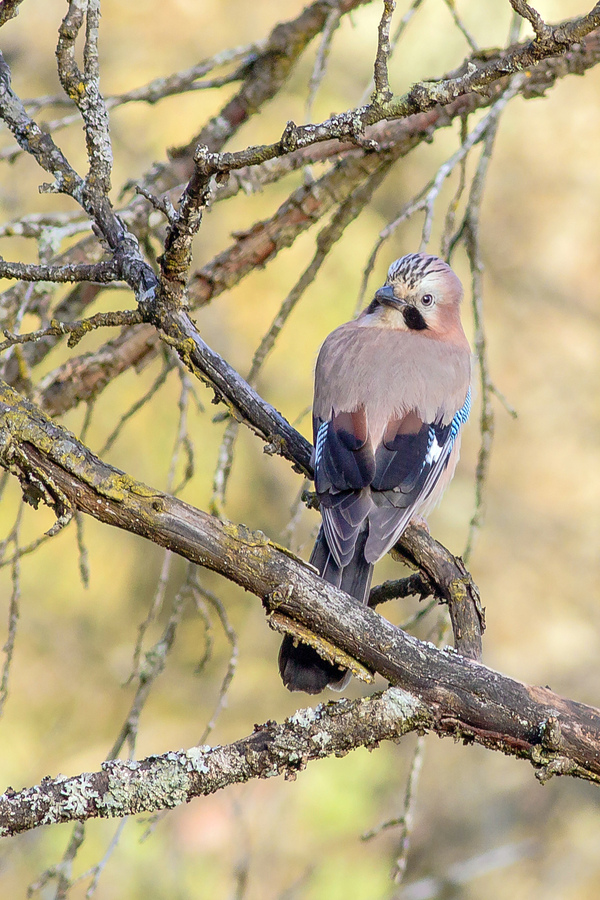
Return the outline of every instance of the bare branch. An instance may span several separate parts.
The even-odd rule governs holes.
[[[210,122],[183,147],[171,151],[174,159],[184,161],[187,165],[185,177],[189,178],[192,173],[192,163],[197,146],[204,145],[211,151],[218,151],[249,118],[257,113],[278,91],[289,75],[298,58],[314,37],[322,32],[333,6],[337,6],[343,16],[369,0],[314,0],[295,19],[276,25],[266,41],[263,52],[248,66],[244,82],[240,89]]]
[[[71,166],[51,138],[27,115],[24,105],[11,88],[9,67],[0,53],[0,114],[21,146],[34,157],[41,167],[55,176],[55,185],[43,185],[44,190],[69,194],[80,204],[93,219],[114,253],[115,261],[121,277],[129,284],[142,302],[156,289],[157,279],[152,269],[141,256],[137,240],[127,232],[123,222],[113,211],[106,192],[109,188],[111,156],[102,135],[106,136],[105,109],[93,78],[88,82],[89,97],[78,99],[87,130],[93,133],[88,143],[88,152],[90,159],[90,174],[84,182]],[[83,13],[77,2],[73,0],[63,23],[57,54],[61,63],[61,79],[66,88],[79,97],[77,86],[83,78],[74,60],[73,44],[82,22]],[[100,143],[96,146],[97,137]]]
[[[173,808],[196,797],[216,792],[226,784],[243,783],[253,778],[281,775],[291,780],[313,759],[325,758],[335,752],[341,754],[360,746],[375,746],[380,740],[395,740],[410,731],[420,728],[427,719],[426,712],[418,701],[398,689],[392,689],[381,695],[358,701],[343,700],[313,709],[300,710],[282,724],[270,722],[256,728],[253,734],[232,744],[218,747],[202,746],[136,761],[112,760],[105,762],[99,772],[87,773],[75,778],[46,779],[36,787],[18,792],[10,790],[0,797],[0,835],[16,834],[46,824],[98,817],[116,817]]]
[[[70,165],[60,149],[55,144],[50,135],[42,131],[28,115],[23,104],[12,90],[10,68],[0,52],[0,117],[4,120],[22,149],[31,154],[43,169],[56,177],[54,186],[44,185],[44,191],[59,191],[69,194],[79,201],[83,184],[82,180]]]
[[[215,612],[231,648],[229,661],[221,685],[218,698],[213,713],[204,730],[198,743],[200,746],[204,744],[214,729],[220,714],[226,705],[228,692],[237,668],[238,658],[238,640],[236,632],[231,623],[225,607],[216,595],[202,587],[197,581],[196,588],[200,596]]]
[[[481,312],[481,255],[476,234],[482,187],[500,109],[514,96],[539,97],[563,75],[584,72],[600,59],[600,2],[587,16],[550,26],[524,0],[511,0],[513,21],[524,19],[534,28],[534,40],[480,53],[452,0],[444,0],[474,53],[459,68],[394,97],[389,81],[393,0],[382,0],[372,101],[316,124],[290,122],[277,141],[254,147],[231,142],[241,126],[277,94],[311,40],[321,40],[309,89],[309,104],[322,77],[333,33],[345,14],[365,0],[316,0],[292,21],[279,24],[260,46],[212,58],[227,69],[201,85],[198,67],[106,101],[99,92],[99,0],[68,0],[57,51],[62,82],[77,110],[54,125],[83,121],[88,157],[80,174],[32,117],[50,98],[25,106],[13,92],[6,63],[0,56],[0,112],[17,141],[54,179],[41,190],[67,194],[79,204],[90,222],[82,225],[81,214],[32,217],[0,227],[0,236],[23,235],[37,240],[38,266],[0,262],[0,274],[29,281],[12,286],[0,299],[2,374],[39,406],[0,384],[0,466],[20,480],[24,502],[49,505],[58,519],[47,535],[24,546],[18,537],[8,541],[1,565],[13,567],[7,662],[0,686],[2,704],[18,614],[20,559],[76,517],[82,577],[86,577],[83,515],[138,535],[166,549],[148,624],[167,596],[167,579],[182,570],[175,554],[189,561],[186,577],[159,642],[149,651],[143,624],[134,662],[134,699],[112,752],[134,752],[141,709],[175,639],[185,603],[194,599],[207,633],[196,656],[210,659],[219,619],[229,647],[203,743],[225,702],[236,664],[237,638],[222,603],[198,584],[194,566],[202,564],[261,599],[271,627],[299,635],[328,660],[342,662],[372,681],[375,672],[397,687],[380,697],[304,710],[281,725],[270,722],[245,739],[220,748],[201,747],[136,762],[111,761],[100,771],[73,778],[46,779],[36,788],[0,797],[0,832],[13,833],[53,822],[77,822],[62,861],[40,879],[55,878],[56,895],[64,898],[79,878],[94,876],[88,892],[93,892],[104,862],[76,878],[74,862],[84,837],[83,819],[165,809],[233,783],[275,774],[293,777],[308,761],[416,731],[430,731],[528,760],[541,781],[562,773],[600,783],[600,712],[478,665],[484,621],[478,589],[462,563],[421,529],[410,526],[393,552],[418,570],[411,576],[372,590],[369,608],[359,608],[344,593],[321,581],[310,566],[258,532],[207,515],[174,497],[193,471],[194,453],[186,416],[196,377],[211,387],[229,419],[228,437],[243,423],[307,477],[311,477],[310,446],[256,391],[253,383],[290,313],[348,223],[359,213],[394,162],[460,117],[459,144],[426,187],[401,209],[402,220],[417,211],[424,212],[422,242],[428,244],[446,176],[460,168],[459,184],[450,201],[440,245],[448,250],[473,167],[465,162],[476,142],[485,142],[459,233],[469,246],[484,408],[475,519],[480,515],[491,431],[487,423],[496,390],[489,377]],[[148,392],[118,420],[109,441],[157,391],[175,365],[181,378],[178,422],[165,493],[107,465],[71,434],[48,420],[40,406],[58,414],[86,401],[83,435],[91,421],[94,399],[115,376],[160,354],[164,365]],[[114,210],[109,197],[112,159],[107,110],[121,102],[154,102],[171,93],[237,82],[208,124],[188,126],[197,136],[142,176],[138,194],[121,213]],[[276,256],[326,215],[330,223],[317,225],[316,254],[289,293],[257,350],[246,381],[206,343],[186,311],[207,304]],[[326,164],[315,183],[273,192],[282,207],[234,236],[231,246],[193,272],[191,246],[206,207],[241,191],[253,192],[319,160]],[[413,639],[374,612],[379,602],[411,592],[429,598],[411,619],[447,620],[435,603],[448,603],[457,653]],[[34,368],[66,332],[72,345],[91,329],[108,325],[125,326],[121,334],[98,349],[69,359],[52,373],[44,363],[41,380]],[[105,285],[120,279],[135,292],[139,310],[82,317],[102,288],[88,281],[96,275]],[[398,861],[403,872],[419,758],[417,754],[407,788]],[[422,2],[407,0],[399,32]],[[0,25],[19,4],[5,0],[0,6]],[[470,112],[490,107],[475,128],[467,126]],[[70,277],[85,278],[67,292],[55,288]],[[71,236],[90,226],[94,233],[74,245]],[[242,895],[249,866],[245,865],[236,889]],[[230,462],[231,441],[221,458]]]
[[[390,90],[388,74],[388,60],[390,52],[390,29],[393,13],[395,9],[395,0],[383,0],[383,9],[378,31],[378,42],[374,68],[374,91],[371,103],[376,104],[389,102],[393,95]]]
[[[4,25],[9,20],[17,16],[19,11],[18,8],[20,4],[24,0],[3,0],[0,4],[0,26]]]
[[[422,600],[432,595],[434,590],[432,586],[424,576],[420,573],[415,573],[405,578],[386,582],[372,588],[369,597],[369,607],[374,608],[383,603],[393,600],[410,596],[417,596]]]
[[[7,545],[10,543],[15,547],[11,562],[11,575],[12,585],[8,616],[7,638],[2,650],[4,654],[4,659],[0,681],[0,717],[2,716],[8,695],[9,680],[17,632],[17,628],[20,611],[20,598],[21,590],[20,581],[21,549],[19,545],[23,506],[18,511],[16,521],[8,536],[0,543],[0,550],[2,562]]]
[[[84,122],[89,165],[89,171],[86,181],[86,190],[93,193],[96,206],[106,197],[111,186],[112,152],[109,131],[108,113],[99,89],[98,34],[100,13],[98,0],[70,0],[69,9],[61,24],[56,54],[58,63],[58,73],[64,90],[78,108]],[[80,71],[75,60],[75,42],[85,18],[86,25],[84,52],[84,73]]]
[[[6,340],[0,343],[0,352],[15,345],[24,344],[38,341],[49,335],[69,335],[68,346],[73,347],[91,330],[102,327],[115,327],[140,323],[141,318],[140,313],[136,310],[128,310],[102,313],[77,322],[64,322],[52,321],[49,327],[26,334],[12,334],[5,329],[4,333]]]
[[[393,55],[396,48],[401,39],[408,24],[423,2],[423,0],[412,0],[411,5],[402,17],[393,35],[389,41],[389,51],[387,55],[388,64]],[[364,106],[368,101],[373,92],[375,84],[372,78],[360,101],[359,106]]]
[[[342,755],[359,746],[375,747],[382,740],[397,740],[410,731],[432,730],[439,735],[476,741],[509,754],[529,758],[543,776],[570,774],[600,782],[600,775],[592,748],[598,748],[600,711],[560,699],[547,689],[528,687],[492,672],[488,673],[505,688],[510,681],[512,702],[522,694],[517,716],[504,715],[510,732],[496,733],[460,723],[451,710],[452,702],[463,707],[466,700],[458,694],[463,684],[426,691],[432,699],[424,702],[396,687],[362,700],[343,700],[299,711],[280,725],[270,722],[257,728],[252,735],[229,745],[212,747],[204,746],[134,761],[111,760],[103,764],[101,771],[68,778],[45,779],[39,786],[17,792],[10,789],[0,798],[0,835],[12,835],[43,825],[100,817],[116,817],[173,808],[197,796],[213,793],[227,785],[279,774],[292,779],[310,761],[334,754]],[[565,755],[566,750],[582,756],[576,745],[584,744],[590,754],[582,766]],[[583,729],[579,735],[570,731],[568,737],[563,726],[571,724]],[[572,713],[576,721],[570,723],[565,714]],[[412,639],[419,648],[428,647]],[[488,710],[490,720],[496,711]],[[436,650],[441,658],[448,655]]]
[[[475,40],[458,14],[456,7],[456,0],[445,0],[447,6],[455,23],[465,38],[470,48],[474,53],[478,52],[479,48]]]
[[[317,182],[312,191],[306,186],[294,195],[271,220],[257,226],[239,237],[230,249],[216,258],[193,277],[189,287],[189,295],[192,305],[203,305],[258,266],[266,262],[329,209],[333,198],[349,183],[361,175],[361,167],[369,165],[374,156],[345,143],[341,148],[347,157],[342,168],[336,167],[332,173]],[[101,349],[96,356],[73,361],[73,365],[81,375],[81,390],[73,391],[70,366],[68,377],[65,371],[58,370],[52,383],[52,377],[46,379],[47,388],[40,395],[49,410],[58,412],[66,409],[77,399],[88,400],[86,384],[98,388],[97,372],[103,371],[102,387],[132,364],[136,365],[158,351],[160,341],[151,328],[142,326]],[[442,109],[435,109],[424,115],[376,126],[374,132],[377,142],[385,146],[395,143],[398,156],[403,156],[419,142],[430,136],[434,129],[447,126],[455,116],[489,104],[496,97],[470,93]],[[600,42],[596,34],[572,48],[563,59],[550,58],[533,68],[521,89],[524,97],[538,97],[559,78],[570,73],[582,74],[587,68],[596,64],[600,55]],[[266,178],[276,177],[280,167],[288,171],[288,163],[305,164],[307,150],[302,150],[285,159],[263,164]],[[84,295],[87,302],[92,302],[99,288],[86,286]],[[318,145],[319,153],[332,154],[335,142]],[[60,316],[68,318],[69,302],[67,298]],[[80,246],[77,253],[89,252],[88,245],[98,246],[93,239],[86,247]],[[20,377],[14,365],[11,379]],[[217,193],[216,197],[232,195],[227,191]],[[501,79],[497,86],[504,88],[507,81]],[[42,343],[35,345],[37,352],[42,351]],[[3,307],[9,310],[11,304],[5,301]],[[236,181],[235,190],[239,189],[241,182]]]
[[[315,62],[309,83],[308,94],[305,110],[307,119],[311,119],[313,105],[317,92],[326,71],[326,65],[334,34],[340,23],[341,17],[341,9],[333,5],[323,28],[321,40],[316,56]]]
[[[0,278],[10,278],[25,281],[50,281],[58,283],[79,282],[111,283],[119,279],[119,275],[113,262],[104,262],[93,264],[40,265],[9,262],[0,257]]]
[[[399,822],[401,830],[398,855],[395,861],[393,871],[393,878],[396,884],[402,883],[407,866],[408,854],[414,819],[417,790],[423,763],[424,751],[424,736],[419,734],[411,763],[409,775],[406,785],[402,817]]]
[[[432,82],[423,82],[413,86],[409,92],[401,97],[394,97],[384,102],[365,106],[332,116],[320,124],[299,126],[292,122],[288,123],[280,139],[274,143],[252,147],[233,153],[206,152],[202,158],[204,180],[213,175],[223,175],[245,166],[259,164],[265,161],[326,140],[353,140],[364,134],[366,128],[386,119],[402,118],[429,110],[438,105],[447,105],[458,98],[473,92],[489,96],[492,86],[507,76],[534,66],[544,59],[565,53],[571,44],[579,41],[600,25],[600,2],[589,14],[571,22],[552,27],[543,44],[519,45],[502,54],[501,58],[469,66],[465,74]]]
[[[167,622],[161,635],[154,645],[145,655],[141,666],[136,663],[134,675],[137,682],[135,694],[125,721],[111,749],[107,755],[107,759],[117,759],[124,745],[128,743],[129,759],[133,758],[139,726],[140,716],[156,680],[162,673],[166,664],[167,657],[172,649],[180,622],[184,611],[185,601],[189,592],[189,582],[185,580],[182,586],[174,598]]]
[[[234,73],[221,79],[214,79],[219,85],[243,78],[247,68],[258,56],[264,52],[266,41],[259,41],[254,43],[221,51],[213,56],[185,69],[164,77],[158,77],[137,88],[118,94],[105,96],[105,101],[108,109],[134,102],[142,102],[154,104],[165,98],[175,95],[214,86],[214,82],[197,82],[200,78],[217,68],[236,62],[239,66]],[[72,107],[72,102],[63,95],[54,95],[29,99],[24,102],[32,113],[49,106],[63,106]],[[63,127],[66,119],[59,122],[48,122],[48,130],[52,131],[59,127]],[[69,117],[69,121],[74,121],[76,117]]]
[[[342,652],[327,651],[334,661],[352,658],[418,697],[420,710],[425,703],[427,715],[419,725],[531,760],[542,780],[563,773],[600,782],[600,711],[559,697],[546,688],[527,686],[448,650],[440,651],[409,636],[370,609],[359,606],[343,592],[317,577],[311,567],[261,535],[219,520],[143,484],[101,462],[70,434],[43,417],[30,403],[5,386],[0,403],[0,464],[18,476],[29,500],[42,500],[58,509],[78,509],[103,522],[140,534],[200,565],[215,570],[261,598],[269,613],[289,618]],[[418,528],[411,526],[402,538],[403,552],[423,556],[423,563],[436,570],[435,558],[425,558]]]
[[[528,21],[532,26],[536,36],[536,40],[542,43],[552,38],[552,28],[544,22],[539,13],[525,0],[509,0],[514,11],[520,16]]]

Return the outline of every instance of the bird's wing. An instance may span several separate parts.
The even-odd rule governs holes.
[[[343,567],[352,559],[358,534],[372,506],[368,489],[375,474],[376,467],[372,449],[368,441],[367,423],[364,407],[352,412],[334,412],[331,419],[324,421],[318,418],[314,420],[315,442],[315,486],[320,499],[324,530],[327,543],[337,564]]]
[[[411,518],[421,512],[445,473],[462,426],[468,418],[471,404],[471,393],[469,389],[464,403],[447,425],[441,422],[425,423],[413,412],[401,418],[390,420],[382,442],[375,454],[375,473],[371,482],[371,496],[374,507],[369,514],[369,536],[365,550],[367,562],[374,562],[381,558],[396,542],[408,524]]]

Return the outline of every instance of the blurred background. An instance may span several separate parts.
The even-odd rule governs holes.
[[[512,99],[503,114],[485,190],[481,226],[485,314],[490,376],[517,416],[495,399],[496,430],[486,491],[486,518],[469,563],[488,615],[483,658],[489,666],[583,702],[600,706],[600,463],[600,255],[600,67],[580,77],[564,77],[542,99]],[[238,786],[171,812],[154,824],[143,819],[127,822],[96,886],[96,898],[343,898],[436,897],[590,900],[600,893],[600,795],[597,786],[565,778],[540,786],[530,765],[477,748],[426,738],[403,888],[393,885],[390,874],[399,853],[400,828],[387,828],[366,842],[362,834],[401,814],[415,747],[414,735],[397,744],[311,764],[293,783],[277,779]],[[90,575],[88,588],[82,585],[74,525],[21,559],[19,619],[9,689],[0,726],[0,783],[18,790],[51,775],[97,770],[113,744],[132,703],[135,686],[129,682],[138,632],[155,598],[165,554],[149,543],[86,519],[83,528]],[[379,233],[460,144],[458,121],[398,163],[361,217],[349,227],[289,320],[257,383],[261,394],[309,437],[313,365],[319,345],[332,328],[354,315],[363,270]],[[302,2],[229,3],[149,0],[134,5],[104,0],[101,36],[102,92],[126,91],[237,45],[265,38],[276,23],[297,16]],[[200,742],[217,705],[230,658],[229,642],[213,606],[200,611],[188,602],[168,660],[142,712],[136,749],[139,758]],[[208,743],[224,743],[250,733],[254,724],[288,715],[311,699],[287,693],[277,676],[278,637],[268,629],[259,601],[216,576],[199,572],[200,582],[220,600],[239,639],[237,669]],[[194,315],[207,342],[243,374],[282,301],[314,254],[317,226],[244,281]],[[262,442],[244,429],[239,435],[224,514],[308,555],[318,516],[297,507],[301,480],[284,460],[264,455]],[[236,86],[116,109],[111,116],[115,160],[113,202],[126,181],[139,179],[171,147],[186,143]],[[104,459],[159,489],[166,489],[179,416],[180,379],[174,370],[149,402],[130,418]],[[13,88],[23,98],[60,93],[53,53],[64,2],[29,0],[2,30],[2,48],[13,70]],[[457,67],[471,50],[443,0],[426,0],[411,20],[389,71],[394,93]],[[372,4],[342,19],[314,107],[313,122],[359,104],[371,77],[380,5]],[[231,243],[231,235],[272,214],[303,178],[299,172],[255,194],[217,203],[206,216],[195,246],[194,268],[199,268]],[[19,897],[64,855],[73,827],[61,825],[0,843],[0,896]],[[474,480],[479,441],[478,407],[466,432],[457,477],[429,523],[433,535],[457,554],[463,553],[474,506]],[[187,424],[194,443],[194,474],[180,496],[207,510],[222,432],[210,391],[197,384]],[[279,96],[237,134],[227,150],[276,140],[289,119],[302,122],[318,42],[312,43]],[[164,363],[158,358],[139,372],[128,371],[98,397],[85,437],[98,453],[120,419],[154,384]],[[2,222],[29,213],[74,209],[69,200],[36,191],[47,176],[22,155],[0,177]],[[455,6],[481,48],[505,45],[511,21],[509,2],[461,0]],[[104,858],[119,823],[90,822],[70,874],[76,878]],[[382,283],[390,261],[419,246],[422,217],[397,230],[378,257],[368,291]],[[172,560],[161,610],[145,632],[143,653],[159,640],[185,573],[184,561]],[[85,144],[79,123],[55,135],[78,171],[85,171]],[[550,22],[589,11],[582,0],[538,3],[538,11]],[[35,539],[53,524],[51,512],[24,511],[22,544]],[[35,242],[11,236],[0,244],[5,259],[36,261]],[[21,493],[11,481],[0,504],[2,535],[12,530]],[[5,639],[12,585],[10,566],[0,569],[0,643]],[[440,197],[430,251],[438,252],[444,214],[456,188],[456,173]],[[433,640],[442,630],[446,611],[435,608],[416,627],[417,636]],[[134,305],[128,292],[104,291],[90,312]],[[466,286],[464,321],[472,336],[468,265],[461,248],[452,262]],[[416,599],[389,604],[381,612],[400,624],[419,611]],[[44,360],[42,375],[74,353],[61,344]],[[378,565],[376,580],[402,575],[402,568],[388,559]],[[80,434],[87,410],[77,407],[62,422]],[[92,333],[76,353],[99,347],[108,336]],[[85,897],[90,876],[73,885],[68,897]],[[34,896],[55,897],[57,883],[49,879]],[[354,682],[349,697],[372,690]],[[397,21],[409,7],[398,1]],[[55,108],[37,119],[62,116]]]

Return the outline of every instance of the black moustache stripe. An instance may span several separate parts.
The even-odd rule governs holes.
[[[423,330],[427,328],[426,322],[421,313],[413,306],[406,306],[402,311],[405,323],[409,329],[417,331]]]

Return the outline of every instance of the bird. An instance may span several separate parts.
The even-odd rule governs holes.
[[[424,253],[411,253],[393,261],[384,285],[375,291],[372,301],[357,318],[336,328],[325,340],[319,352],[315,368],[312,464],[322,523],[309,561],[326,581],[348,593],[360,604],[367,604],[374,564],[390,550],[413,519],[422,519],[436,506],[454,473],[459,456],[461,430],[469,415],[471,404],[471,349],[459,318],[463,289],[458,277],[442,258]],[[311,647],[286,634],[279,653],[279,671],[287,689],[316,695],[326,688],[343,691],[350,679],[349,671],[325,660]]]

